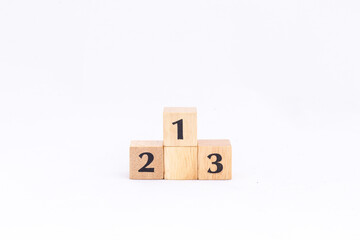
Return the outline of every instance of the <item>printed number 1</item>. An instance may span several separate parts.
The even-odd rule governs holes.
[[[172,123],[173,125],[177,124],[177,139],[183,139],[183,119],[181,119],[177,121]]]

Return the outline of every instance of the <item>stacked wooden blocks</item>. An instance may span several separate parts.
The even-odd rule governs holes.
[[[181,180],[193,180],[197,179],[204,180],[220,180],[231,179],[232,167],[231,165],[232,155],[231,145],[229,140],[197,140],[197,113],[196,108],[185,108],[165,107],[163,115],[163,141],[132,141],[130,147],[130,179],[158,179]]]

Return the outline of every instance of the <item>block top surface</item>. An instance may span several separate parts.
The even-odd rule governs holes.
[[[226,139],[209,139],[205,140],[198,140],[198,146],[231,146],[230,140]]]
[[[134,140],[132,141],[131,142],[130,147],[162,147],[163,145],[163,141],[159,140]]]
[[[164,113],[196,113],[197,111],[196,107],[164,107]]]

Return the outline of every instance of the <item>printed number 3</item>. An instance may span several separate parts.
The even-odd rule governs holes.
[[[211,159],[212,156],[215,156],[216,158],[215,162],[212,162],[213,165],[214,163],[217,167],[218,168],[214,171],[212,171],[209,167],[208,172],[211,173],[218,173],[222,171],[223,169],[223,165],[219,162],[222,160],[222,156],[220,154],[214,153],[207,156],[209,157],[207,158]]]
[[[152,153],[148,152],[143,152],[145,153],[142,153],[138,156],[141,158],[144,156],[142,155],[147,155],[148,159],[146,163],[142,168],[137,171],[139,172],[154,172],[154,168],[147,168],[147,166],[149,166],[152,162],[154,159],[154,157]]]
[[[178,139],[183,139],[183,119],[181,119],[177,121],[172,123],[173,125],[177,124],[177,139],[180,140]]]

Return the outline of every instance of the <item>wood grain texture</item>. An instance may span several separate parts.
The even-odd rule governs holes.
[[[165,107],[163,114],[163,132],[164,146],[197,146],[197,112],[196,108],[191,107],[187,108],[181,107]],[[178,139],[178,125],[174,124],[173,123],[183,118],[183,139]]]
[[[203,180],[224,180],[232,178],[232,151],[231,144],[229,140],[198,140],[198,179]],[[217,168],[216,164],[212,163],[216,161],[216,156],[211,156],[211,158],[207,157],[212,154],[219,154],[222,158],[219,163],[222,164],[223,168],[221,172],[217,173],[210,173],[209,170],[215,172]]]
[[[174,180],[192,180],[197,179],[197,147],[168,147],[164,146],[164,159],[165,175],[165,179]]]
[[[164,168],[163,157],[163,141],[149,141],[145,140],[143,141],[131,141],[130,148],[130,179],[163,179]],[[154,168],[154,172],[139,172],[139,168],[140,169],[147,163],[148,159],[148,155],[143,155],[141,159],[140,155],[146,152],[151,153],[154,157],[154,159],[150,165],[146,168]]]

